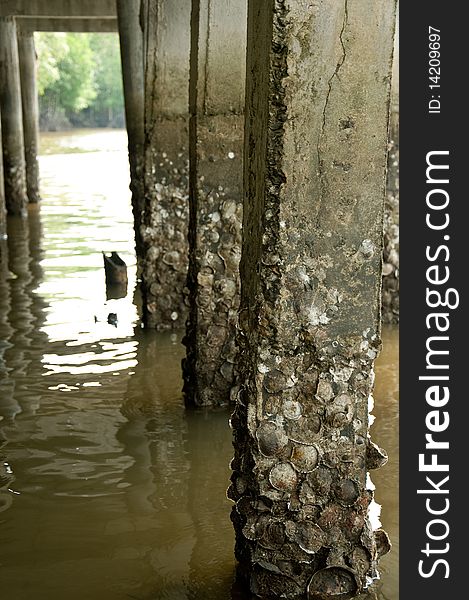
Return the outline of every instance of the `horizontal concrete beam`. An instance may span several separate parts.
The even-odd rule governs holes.
[[[60,18],[64,17],[75,18],[81,18],[85,17],[92,18],[116,17],[116,9],[115,0],[0,0],[0,16],[10,16],[51,17]]]
[[[41,32],[81,32],[85,33],[94,32],[104,33],[109,32],[117,32],[118,28],[116,18],[48,18],[22,17],[17,17],[17,26],[23,31],[32,32],[36,31]]]

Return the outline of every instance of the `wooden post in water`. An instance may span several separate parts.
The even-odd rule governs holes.
[[[248,27],[243,243],[241,264],[240,355],[239,373],[242,386],[232,420],[235,450],[230,497],[235,501],[232,516],[236,532],[236,553],[242,574],[256,596],[294,599],[345,598],[360,592],[377,572],[378,557],[389,549],[387,534],[372,530],[367,511],[374,494],[367,484],[367,470],[383,465],[387,456],[370,441],[368,430],[368,404],[373,385],[373,362],[380,348],[380,299],[383,213],[384,207],[388,117],[395,8],[394,0],[372,0],[310,3],[299,0],[249,0]]]
[[[239,298],[239,263],[241,247],[242,200],[242,165],[244,122],[244,99],[247,4],[246,0],[222,1],[214,3],[206,0],[193,0],[191,29],[190,116],[190,167],[189,270],[188,283],[190,308],[185,340],[188,355],[183,365],[184,377],[184,389],[187,405],[214,406],[228,404],[233,386],[236,360],[235,336]]]
[[[38,202],[40,198],[39,191],[39,167],[37,158],[39,151],[39,111],[36,75],[36,55],[33,32],[22,31],[19,27],[18,32],[18,47],[21,83],[22,101],[22,115],[23,119],[27,193],[29,202],[34,203]]]
[[[5,196],[7,212],[25,217],[27,213],[26,175],[25,164],[23,126],[19,63],[16,24],[14,17],[0,17],[0,110],[2,125],[2,136]]]

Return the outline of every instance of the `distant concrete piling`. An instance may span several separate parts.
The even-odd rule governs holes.
[[[39,142],[38,130],[39,114],[36,75],[36,55],[34,45],[34,31],[45,31],[104,32],[117,30],[116,0],[80,0],[76,2],[64,2],[60,0],[5,0],[0,3],[0,109],[3,132],[3,159],[2,163],[4,183],[0,195],[0,213],[2,195],[4,190],[6,207],[9,214],[26,216],[28,201],[35,204],[39,199],[39,176],[37,159]],[[133,28],[136,22],[139,28],[139,16],[140,0],[131,2],[118,2],[124,15],[121,38],[125,49],[123,60],[124,84],[132,149],[130,158],[135,194],[135,205],[142,194],[138,194],[138,186],[142,178],[136,174],[138,170],[137,158],[143,153],[143,49]],[[139,52],[141,69],[135,69],[135,56]],[[139,141],[137,132],[142,131]],[[140,154],[137,148],[140,142]]]
[[[5,201],[8,214],[27,216],[27,204],[26,177],[22,109],[20,75],[16,25],[14,17],[0,17],[0,111],[2,123],[2,135]]]
[[[384,232],[383,272],[382,307],[383,322],[389,324],[399,324],[399,54],[398,31],[396,31],[394,46],[394,54],[392,75],[390,120],[389,135],[389,146],[386,201],[385,207]]]
[[[187,278],[189,201],[188,197],[189,161],[189,136],[188,113],[191,0],[153,0],[148,2],[144,13],[146,58],[145,98],[145,203],[141,233],[143,244],[142,271],[142,293],[144,300],[144,321],[147,326],[161,330],[184,328],[188,312],[184,290]]]
[[[193,0],[191,28],[190,117],[190,174],[189,267],[188,284],[190,308],[185,340],[187,357],[183,364],[185,397],[188,405],[199,406],[214,406],[228,404],[234,383],[236,356],[235,337],[239,299],[239,263],[241,247],[242,203],[242,165],[243,155],[245,66],[247,11],[247,0],[214,3],[197,0]]]
[[[34,203],[38,202],[40,198],[39,191],[39,167],[37,158],[39,151],[39,109],[36,70],[37,58],[35,48],[33,31],[22,31],[21,26],[18,30],[18,48],[20,71],[22,99],[22,113],[23,121],[27,192],[29,202]]]
[[[126,122],[128,138],[129,158],[131,179],[132,205],[134,217],[137,258],[142,255],[142,244],[140,230],[144,201],[143,178],[144,126],[144,73],[143,32],[140,17],[140,0],[116,0],[121,56]]]
[[[6,234],[6,211],[5,200],[4,187],[3,164],[2,136],[1,119],[1,109],[0,112],[0,243],[3,238]]]
[[[242,385],[232,420],[235,451],[230,497],[235,501],[232,516],[236,532],[236,551],[241,573],[256,596],[314,600],[327,597],[349,597],[364,590],[369,577],[376,577],[378,557],[390,548],[385,532],[372,530],[367,511],[374,494],[367,484],[367,471],[386,463],[386,455],[370,441],[368,430],[368,404],[373,385],[373,362],[380,348],[380,287],[390,79],[395,3],[387,0],[337,3],[330,0],[312,5],[298,0],[249,0],[248,29],[243,244],[241,264],[240,350],[239,372]]]

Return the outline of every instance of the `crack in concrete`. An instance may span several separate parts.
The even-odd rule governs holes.
[[[328,82],[328,88],[322,114],[322,123],[317,146],[318,172],[320,183],[320,200],[318,212],[318,217],[321,209],[323,197],[323,175],[321,165],[321,147],[326,125],[326,115],[331,93],[334,78],[338,78],[340,81],[339,72],[345,61],[346,57],[346,50],[343,36],[348,23],[348,0],[345,0],[344,5],[344,14],[342,26],[339,36],[339,40],[342,48],[342,55],[337,63],[335,68]]]

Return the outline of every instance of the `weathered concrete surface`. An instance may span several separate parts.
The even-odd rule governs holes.
[[[190,309],[185,341],[187,357],[183,364],[185,398],[188,405],[205,406],[228,404],[235,377],[235,336],[239,298],[239,264],[241,244],[242,206],[242,156],[244,125],[244,103],[246,16],[247,1],[243,0],[216,3],[193,1],[190,91],[190,177],[189,270],[188,281]]]
[[[376,575],[378,557],[390,548],[384,531],[373,532],[367,513],[373,494],[367,483],[367,470],[385,464],[386,454],[371,443],[368,432],[368,405],[373,383],[373,362],[380,348],[380,300],[382,241],[390,77],[395,4],[388,0],[366,0],[342,3],[326,0],[312,5],[301,0],[249,0],[245,158],[245,192],[241,270],[242,287],[239,326],[241,388],[232,419],[235,451],[230,497],[235,501],[232,516],[236,532],[236,554],[252,592],[263,598],[347,598],[363,589],[369,578]]]
[[[23,132],[21,92],[16,24],[12,17],[0,17],[0,109],[2,124],[3,158],[4,172],[4,186],[7,211],[11,214],[26,216],[27,197],[26,192],[26,180]]]
[[[76,18],[87,17],[89,18],[116,17],[116,0],[0,0],[0,16],[20,16],[43,17],[65,17]]]
[[[16,19],[18,28],[24,31],[35,32],[33,31],[44,32],[98,32],[102,33],[109,32],[118,32],[117,20],[115,17],[103,18],[57,18],[35,17],[19,17]]]
[[[382,314],[383,322],[389,324],[399,324],[399,62],[398,31],[395,38],[391,96],[391,110],[389,134],[389,147],[386,202],[385,207],[384,230],[383,273],[382,298]]]
[[[169,0],[148,0],[145,14],[145,55],[147,60],[145,83],[145,204],[142,228],[143,252],[142,289],[144,304],[144,319],[146,326],[160,329],[183,328],[187,317],[187,306],[184,293],[187,278],[188,250],[187,234],[189,209],[188,199],[189,143],[188,120],[188,102],[191,0],[181,0],[176,3]]]
[[[5,200],[4,187],[3,164],[2,136],[1,119],[1,109],[0,111],[0,243],[6,233],[6,211]]]
[[[34,42],[34,33],[18,30],[18,48],[20,71],[22,102],[22,109],[24,136],[24,143],[26,167],[26,175],[27,193],[29,202],[35,203],[39,201],[39,167],[37,158],[39,151],[39,115],[38,94],[36,77],[37,59]]]
[[[140,0],[116,0],[121,56],[126,122],[131,180],[130,188],[132,193],[132,207],[133,211],[136,249],[138,262],[142,254],[142,242],[140,233],[144,200],[143,170],[144,134],[144,69],[143,46],[143,32],[140,21]]]

